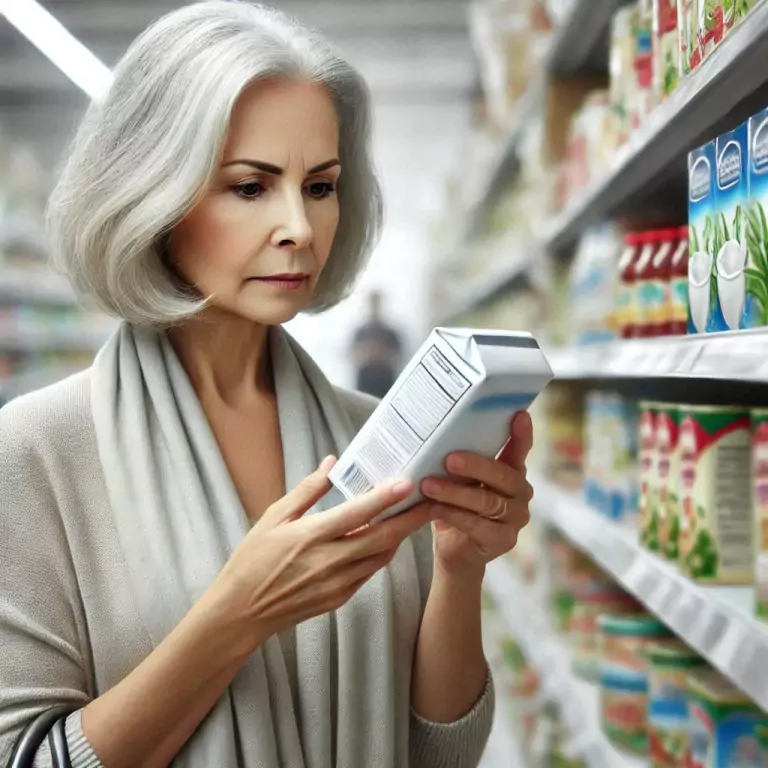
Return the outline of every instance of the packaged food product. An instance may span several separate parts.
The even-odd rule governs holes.
[[[677,229],[676,246],[671,258],[669,295],[670,301],[669,313],[670,317],[670,323],[669,330],[672,335],[684,335],[687,329],[688,313],[688,261],[689,255],[688,226]]]
[[[677,244],[677,229],[663,229],[652,233],[656,247],[651,263],[650,275],[644,289],[645,312],[649,329],[649,336],[664,336],[671,334],[671,306],[672,302],[670,293],[671,283],[672,260]]]
[[[699,0],[699,21],[698,28],[699,42],[703,59],[709,56],[720,43],[724,37],[725,29],[723,7],[723,0]]]
[[[601,663],[603,668],[618,668],[646,673],[648,669],[648,660],[644,651],[651,645],[674,640],[674,635],[668,627],[658,620],[645,612],[624,615],[607,613],[600,616],[598,620]]]
[[[677,85],[680,75],[678,31],[678,4],[681,0],[654,0],[653,11],[653,56],[654,96],[657,101],[661,100],[673,92]]]
[[[749,146],[749,193],[750,199],[746,217],[746,236],[748,267],[747,271],[745,305],[741,323],[741,328],[752,328],[768,325],[768,221],[766,211],[768,207],[768,107],[751,118],[748,125]]]
[[[634,86],[631,92],[630,113],[630,130],[635,131],[640,128],[653,105],[653,21],[652,0],[638,0],[633,28],[633,70],[635,78]]]
[[[655,507],[657,511],[659,547],[659,552],[672,562],[677,562],[679,553],[680,518],[679,501],[680,459],[678,447],[680,419],[680,409],[677,405],[658,403],[656,407],[656,423],[655,432],[657,477],[655,487],[656,492]]]
[[[641,754],[647,751],[647,728],[648,682],[645,674],[639,672],[627,671],[619,669],[606,669],[601,672],[600,683],[601,725],[607,737],[619,746]]]
[[[690,747],[687,765],[691,768],[735,768],[758,765],[759,747],[757,737],[757,727],[766,724],[766,717],[752,701],[729,681],[713,669],[705,668],[690,672],[687,678],[687,684],[690,694]]]
[[[692,669],[704,667],[706,663],[701,657],[682,643],[676,640],[664,643],[652,643],[644,651],[649,663],[648,739],[651,768],[678,768],[683,765],[689,746],[689,693],[686,683],[687,676]]]
[[[631,132],[631,122],[630,118],[636,85],[636,78],[634,70],[635,56],[635,43],[634,30],[638,13],[635,5],[631,4],[622,7],[613,15],[610,48],[610,104],[615,117],[618,143],[623,143],[628,139]]]
[[[638,613],[642,608],[634,599],[614,584],[604,584],[599,588],[587,593],[577,593],[572,613],[570,637],[573,649],[572,660],[573,671],[580,677],[593,681],[599,680],[601,664],[601,646],[598,623],[599,617],[605,614],[617,615]]]
[[[748,177],[748,130],[746,122],[736,129],[720,136],[716,142],[717,172],[715,244],[713,248],[717,279],[717,305],[720,311],[715,315],[712,330],[737,330],[740,326],[745,306],[747,253],[747,220],[746,213],[749,200]]]
[[[659,524],[658,511],[656,507],[658,475],[657,467],[658,457],[656,441],[656,434],[658,407],[656,403],[646,402],[640,402],[638,454],[639,458],[639,477],[640,485],[638,514],[639,518],[639,537],[641,544],[651,551],[658,552],[660,544],[659,539]]]
[[[715,280],[713,280],[715,231],[716,227],[715,218],[715,173],[716,165],[715,142],[709,143],[691,152],[688,159],[689,203],[689,248],[688,277],[688,302],[689,308],[688,333],[703,333],[711,329],[711,322],[715,315],[717,293]]]
[[[624,246],[618,264],[618,284],[614,322],[621,337],[625,339],[637,337],[637,312],[635,300],[635,287],[636,283],[635,272],[636,261],[640,253],[641,238],[639,233],[628,233],[624,239]]]
[[[768,621],[768,409],[753,409],[751,413],[752,435],[752,474],[755,523],[755,578],[756,612],[759,618]]]
[[[698,36],[698,8],[700,0],[678,0],[678,32],[680,77],[685,76],[698,67],[701,62],[701,53]]]
[[[693,580],[715,584],[751,584],[755,575],[752,550],[753,522],[750,459],[751,436],[749,410],[737,407],[685,406],[682,410],[679,437],[680,467],[680,566]]]
[[[658,248],[658,239],[656,231],[646,231],[639,234],[640,244],[640,252],[635,264],[635,294],[637,319],[636,336],[640,338],[646,338],[654,335],[653,311],[655,302],[654,297],[654,271],[653,260]]]

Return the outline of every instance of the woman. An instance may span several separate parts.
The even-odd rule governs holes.
[[[64,722],[67,743],[74,768],[177,765],[198,768],[365,768],[475,766],[489,733],[494,696],[480,642],[480,589],[485,563],[513,547],[531,497],[523,466],[532,435],[527,415],[514,421],[510,444],[498,461],[465,454],[447,457],[447,476],[424,484],[425,504],[382,523],[366,525],[412,490],[396,481],[346,504],[329,490],[328,471],[375,405],[366,398],[335,389],[280,326],[301,310],[328,308],[343,296],[372,246],[380,225],[380,198],[368,157],[369,103],[361,78],[323,42],[280,14],[245,3],[213,1],[184,8],[160,20],[135,42],[118,66],[109,95],[89,109],[51,202],[49,224],[55,259],[82,292],[125,321],[88,371],[10,404],[0,415],[0,761],[3,766],[25,724],[57,703],[77,709]],[[47,741],[39,750],[37,764],[49,761]]]

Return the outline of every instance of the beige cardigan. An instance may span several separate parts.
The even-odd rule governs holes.
[[[131,594],[117,566],[121,557],[96,445],[90,397],[90,371],[86,371],[53,386],[14,401],[0,411],[0,767],[5,765],[21,728],[37,713],[57,703],[85,704],[123,679],[151,649]],[[413,768],[470,768],[478,763],[490,730],[494,699],[491,679],[470,713],[453,724],[432,724],[410,714],[409,765]],[[97,768],[100,764],[83,735],[78,714],[67,720],[67,733],[74,768]],[[427,528],[414,537],[420,580],[414,587],[425,604],[431,576],[431,536]],[[340,391],[339,395],[357,429],[366,421],[376,402],[360,394]],[[37,764],[51,764],[42,749]],[[349,739],[365,738],[365,734],[349,732]],[[361,638],[361,642],[376,643],[380,638]],[[409,708],[408,700],[394,704]]]

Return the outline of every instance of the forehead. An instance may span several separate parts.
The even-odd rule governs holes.
[[[225,153],[225,161],[236,157],[255,159],[287,166],[290,161],[305,161],[311,164],[319,163],[338,155],[338,118],[329,93],[323,85],[304,80],[296,81],[274,79],[257,82],[246,89],[236,103],[231,119]]]

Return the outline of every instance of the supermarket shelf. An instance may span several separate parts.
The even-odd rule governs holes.
[[[541,675],[544,694],[559,704],[564,722],[576,736],[572,748],[583,756],[589,768],[647,768],[647,760],[616,750],[603,735],[599,725],[599,690],[597,686],[579,680],[571,672],[569,651],[561,639],[553,632],[541,607],[544,603],[532,594],[532,589],[524,584],[514,568],[503,557],[487,567],[485,584],[501,611],[510,629],[530,663]]]
[[[624,341],[548,350],[547,357],[557,378],[567,379],[679,377],[691,377],[752,382],[768,382],[768,329],[756,329],[748,331]]]
[[[468,213],[466,230],[460,240],[465,240],[478,231],[482,222],[482,215],[487,205],[497,197],[515,165],[518,146],[531,117],[537,113],[549,77],[555,73],[570,74],[580,71],[584,68],[592,69],[591,60],[595,51],[600,47],[615,10],[628,0],[574,0],[572,7],[562,23],[555,32],[543,64],[533,78],[527,90],[519,100],[504,137],[499,142],[498,150],[489,163],[487,177],[479,186],[478,200]],[[605,60],[603,68],[608,67]]]
[[[518,740],[509,725],[511,718],[509,708],[502,695],[497,690],[495,717],[488,743],[481,760],[479,768],[525,768],[525,762],[523,758]]]
[[[4,379],[0,379],[0,399],[9,400],[20,395],[45,387],[78,372],[82,368],[62,367],[57,366],[48,368],[44,367],[40,370],[17,375]]]
[[[76,296],[67,279],[48,270],[39,269],[0,268],[0,300],[10,300],[31,303],[74,305],[78,304]]]
[[[732,110],[765,84],[765,73],[768,66],[768,3],[762,3],[754,8],[747,20],[734,30],[698,69],[685,78],[672,96],[652,112],[645,124],[622,149],[609,171],[597,180],[553,221],[546,239],[547,248],[555,251],[566,247],[581,235],[587,227],[610,216],[642,189],[650,184],[669,165],[684,158],[688,151],[707,138],[712,138],[714,130]]]
[[[508,249],[502,249],[498,258],[494,259],[495,267],[482,277],[470,283],[445,310],[441,312],[436,325],[449,324],[471,310],[489,300],[499,291],[510,285],[525,274],[535,259],[542,252],[534,245],[524,248],[520,247]]]
[[[683,576],[670,564],[641,548],[637,542],[636,532],[607,520],[586,506],[579,495],[562,490],[553,484],[540,479],[533,482],[537,492],[533,512],[562,532],[572,543],[591,557],[692,647],[758,703],[764,710],[768,710],[768,628],[753,618],[754,590],[750,587],[701,587]]]
[[[103,325],[99,327],[82,326],[44,327],[36,324],[27,326],[18,322],[13,328],[0,328],[0,351],[19,351],[26,352],[52,350],[95,351],[102,346],[113,330],[110,326]]]

